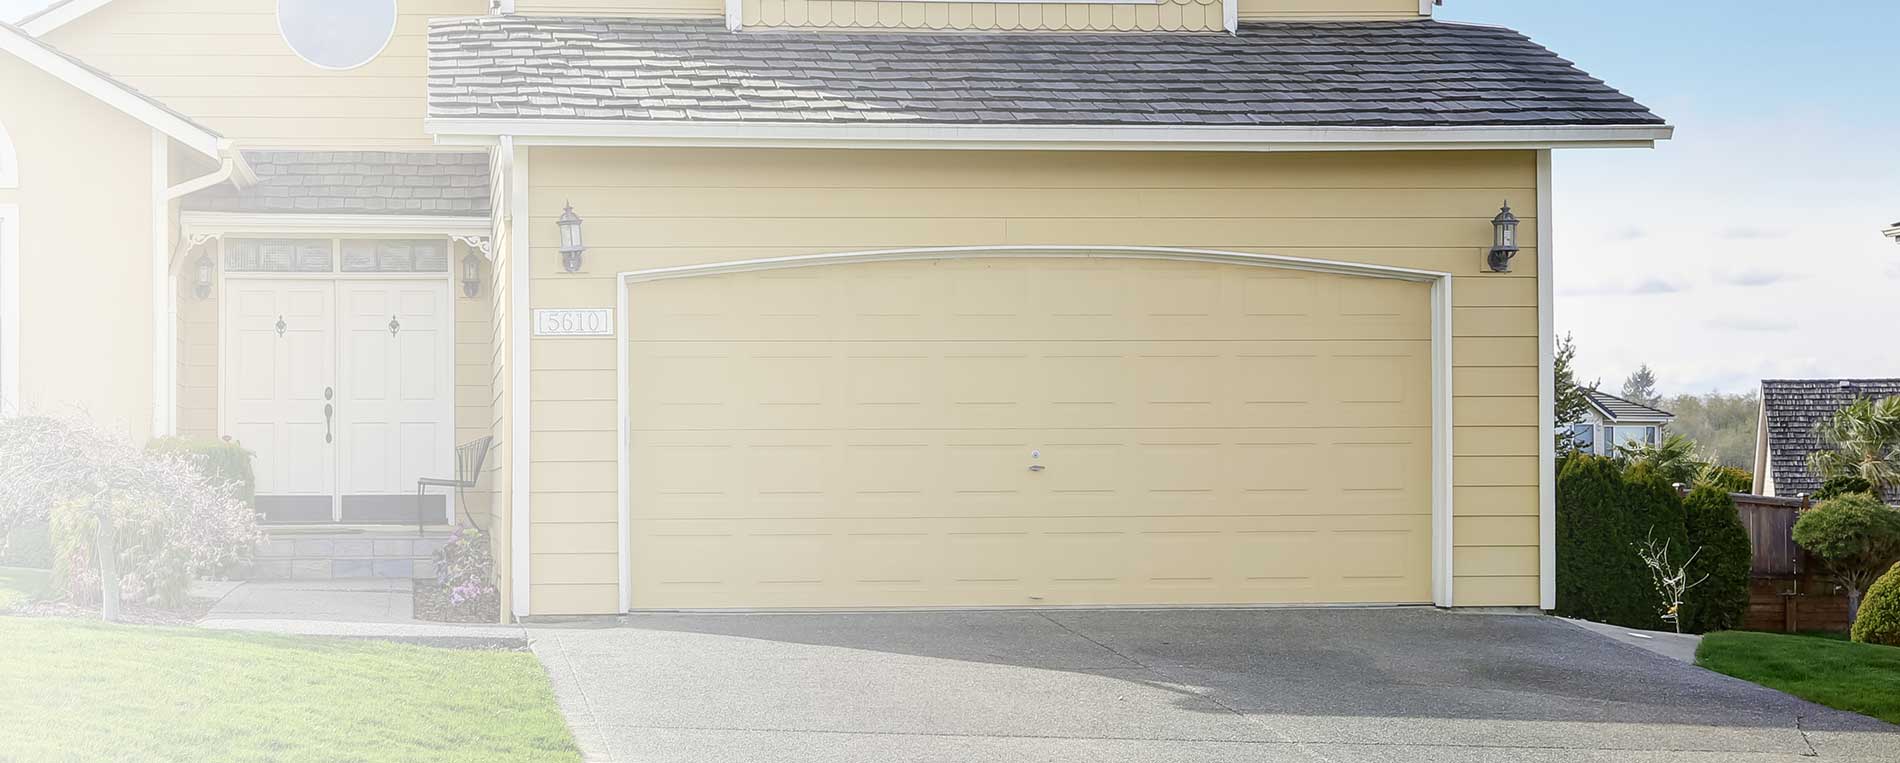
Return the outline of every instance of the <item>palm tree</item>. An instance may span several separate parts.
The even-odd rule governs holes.
[[[1702,465],[1696,458],[1695,442],[1679,434],[1670,434],[1659,444],[1652,445],[1647,443],[1618,446],[1617,451],[1620,458],[1631,466],[1644,465],[1653,473],[1664,477],[1672,482],[1688,484],[1694,480]]]
[[[1874,486],[1879,494],[1890,494],[1900,489],[1900,396],[1876,400],[1861,398],[1838,410],[1829,418],[1816,426],[1816,433],[1828,448],[1809,454],[1809,468],[1825,480],[1841,477],[1857,477]]]

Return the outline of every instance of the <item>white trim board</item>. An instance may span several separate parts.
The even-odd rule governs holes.
[[[20,207],[16,204],[0,204],[0,415],[14,415],[20,410],[20,293]]]
[[[19,168],[17,151],[3,123],[0,123],[0,189],[16,189],[19,184]]]
[[[1537,153],[1537,309],[1539,358],[1538,365],[1538,437],[1539,595],[1541,610],[1556,609],[1556,500],[1555,483],[1556,455],[1555,404],[1554,249],[1554,182],[1551,150],[1542,150]]]
[[[632,564],[630,549],[631,509],[630,483],[631,471],[630,373],[625,326],[628,316],[628,286],[638,283],[733,273],[876,262],[993,258],[1059,258],[1167,260],[1275,268],[1332,274],[1385,278],[1432,284],[1433,387],[1432,556],[1433,603],[1440,607],[1453,607],[1453,406],[1451,342],[1452,274],[1444,272],[1267,254],[1189,248],[1113,246],[972,246],[862,251],[741,260],[617,273],[616,379],[617,421],[617,512],[620,611],[631,612]]]
[[[213,235],[271,235],[316,234],[327,237],[359,235],[384,236],[489,236],[492,230],[492,219],[482,216],[436,216],[412,215],[231,213],[226,212],[186,211],[179,214],[182,235],[188,236]]]
[[[605,120],[518,120],[433,117],[425,120],[425,131],[443,145],[491,145],[499,136],[510,135],[518,146],[597,146],[940,149],[1264,151],[1543,149],[1558,147],[1649,147],[1674,135],[1671,126],[1499,127],[1338,127],[1082,126],[831,124],[756,124],[645,122]]]
[[[225,143],[221,136],[149,100],[124,84],[59,53],[14,27],[0,25],[0,49],[144,123],[184,145],[210,158],[220,159]]]
[[[530,298],[532,262],[529,162],[528,152],[519,150],[510,138],[502,140],[502,151],[509,180],[508,222],[510,228],[507,270],[509,281],[509,371],[510,437],[509,464],[510,468],[511,568],[511,610],[517,618],[532,615],[532,594],[531,537],[532,532],[531,487],[532,460],[531,395],[531,347],[532,335]]]

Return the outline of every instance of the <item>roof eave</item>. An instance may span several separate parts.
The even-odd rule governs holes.
[[[112,2],[114,0],[64,0],[48,6],[22,19],[17,25],[35,37],[39,37],[80,18]]]
[[[1900,223],[1897,223],[1893,226],[1882,231],[1884,236],[1894,239],[1896,243],[1900,243]]]
[[[77,62],[17,27],[0,23],[0,52],[7,53],[166,135],[177,142],[210,158],[221,160],[235,152],[222,136],[152,101],[123,83]]]
[[[1478,150],[1574,148],[1648,148],[1673,136],[1672,125],[1637,125],[1426,127],[1354,127],[1075,125],[833,123],[825,124],[684,122],[605,120],[429,117],[423,127],[441,145],[491,145],[501,136],[512,136],[518,145],[681,147],[862,148],[918,148],[1020,150],[1330,151],[1347,150]]]

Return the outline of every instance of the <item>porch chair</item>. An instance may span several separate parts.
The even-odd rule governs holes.
[[[424,535],[427,510],[425,499],[425,489],[429,487],[446,487],[455,488],[457,501],[461,506],[462,513],[469,516],[470,522],[474,524],[472,516],[467,513],[465,502],[465,490],[476,486],[487,455],[493,443],[493,436],[485,436],[458,446],[456,450],[456,474],[453,479],[424,477],[418,480],[416,512],[418,536]]]

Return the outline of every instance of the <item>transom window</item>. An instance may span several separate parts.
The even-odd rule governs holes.
[[[447,273],[449,268],[449,243],[447,239],[339,239],[317,238],[233,238],[224,243],[224,268],[227,273]]]
[[[396,27],[397,0],[278,0],[277,18],[281,36],[293,51],[307,62],[325,69],[342,70],[363,66],[378,56],[392,39]]]

